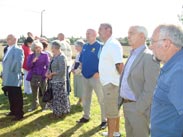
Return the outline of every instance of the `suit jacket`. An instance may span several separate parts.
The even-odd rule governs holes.
[[[20,87],[22,83],[22,75],[21,70],[23,62],[24,55],[22,49],[20,49],[16,44],[9,52],[7,56],[3,62],[2,63],[3,67],[2,76],[3,81],[2,85],[5,86],[9,86]]]
[[[148,110],[150,110],[150,107],[152,100],[153,93],[156,85],[157,78],[159,74],[160,69],[160,65],[158,61],[153,60],[152,52],[146,47],[136,58],[133,63],[130,69],[128,78],[127,78],[129,86],[133,92],[136,98],[136,108],[138,112],[144,113]],[[120,78],[120,86],[121,88],[121,83],[123,74],[123,72]],[[121,97],[119,97],[119,104],[123,101]]]

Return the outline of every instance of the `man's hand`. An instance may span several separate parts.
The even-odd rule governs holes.
[[[2,89],[4,93],[5,96],[9,95],[8,94],[8,88],[5,86],[3,86]]]
[[[99,77],[99,73],[97,71],[93,76],[94,78],[98,79]]]
[[[120,75],[122,73],[124,66],[124,64],[122,63],[117,63],[116,65],[116,69]]]

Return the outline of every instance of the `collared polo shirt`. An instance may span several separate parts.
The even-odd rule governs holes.
[[[91,45],[92,44],[87,43],[83,46],[82,51],[80,55],[79,61],[82,63],[82,73],[85,78],[91,78],[94,74],[98,72],[99,57],[100,51],[102,47],[102,44],[100,42],[96,41],[96,42]]]

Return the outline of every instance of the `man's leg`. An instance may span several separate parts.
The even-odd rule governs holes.
[[[120,123],[120,117],[117,117],[116,120],[116,127],[115,132],[119,132],[119,129],[120,125],[119,127]]]
[[[107,119],[108,125],[108,134],[109,132],[108,136],[111,137],[113,137],[114,132],[119,132],[119,129],[116,128],[119,128],[119,125],[117,125],[119,121],[118,119],[120,118],[109,118]]]
[[[110,83],[111,84],[108,84],[104,86],[103,87],[104,97],[105,109],[108,122],[108,133],[109,137],[113,137],[114,132],[119,132],[119,118],[118,101],[118,86],[116,86]]]
[[[11,99],[11,104],[13,112],[13,113],[15,116],[15,117],[19,118],[23,118],[23,113],[24,115],[23,108],[23,99],[21,87],[9,87],[9,94],[11,95],[9,95]]]
[[[124,113],[125,119],[125,125],[127,137],[148,137],[149,135],[149,121],[148,117],[144,114],[139,113],[141,112],[137,112],[136,107],[136,103],[134,102],[130,103],[124,103],[123,106]]]
[[[106,118],[104,106],[104,97],[103,93],[102,86],[99,79],[93,78],[92,78],[89,80],[91,85],[92,85],[92,87],[94,90],[96,94],[98,101],[100,105],[101,115],[101,122],[106,122]]]
[[[14,103],[13,105],[13,95],[11,94],[12,90],[11,92],[11,87],[7,87],[8,91],[8,97],[9,103],[10,113],[14,115],[15,111],[14,113],[13,107]]]
[[[83,96],[82,94],[83,107],[84,115],[82,116],[86,119],[89,119],[90,115],[90,110],[91,102],[92,92],[92,88],[89,83],[88,79],[87,79],[83,77]]]

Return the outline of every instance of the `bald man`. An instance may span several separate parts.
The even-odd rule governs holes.
[[[83,83],[83,92],[84,90],[82,97],[84,114],[82,118],[77,122],[80,123],[85,123],[89,121],[90,115],[90,106],[91,102],[92,92],[94,90],[97,96],[99,104],[100,104],[101,116],[101,121],[100,128],[103,129],[106,127],[106,119],[104,111],[103,93],[101,84],[99,78],[98,63],[99,65],[99,57],[102,46],[96,39],[97,34],[95,30],[93,29],[88,29],[86,33],[86,38],[88,42],[83,47],[80,57],[80,61],[82,65]]]
[[[23,100],[21,87],[22,83],[22,77],[21,70],[23,62],[23,59],[24,57],[22,49],[19,48],[16,44],[17,40],[15,36],[11,34],[7,36],[7,41],[8,47],[3,58],[2,66],[3,66],[2,78],[3,82],[2,83],[4,90],[5,88],[8,93],[8,97],[10,106],[10,112],[6,115],[9,116],[16,116],[11,120],[21,120],[23,117],[24,112],[23,111]]]

